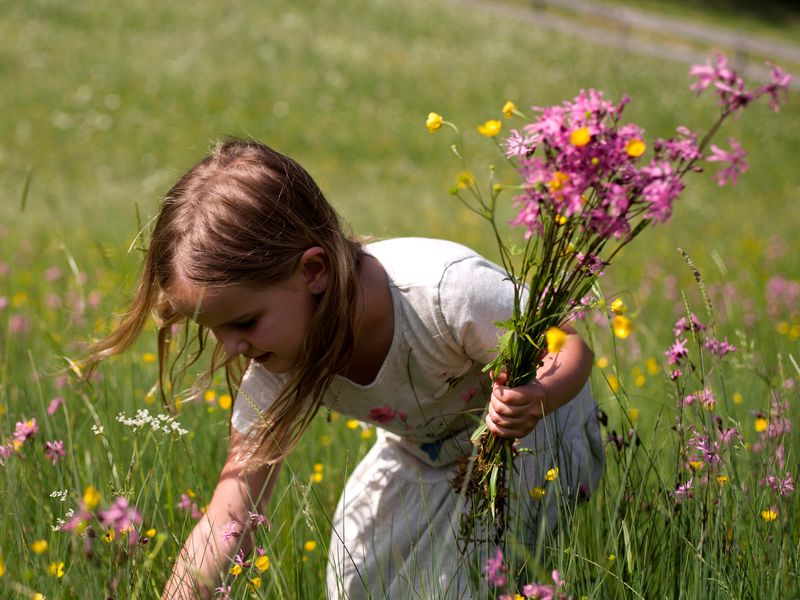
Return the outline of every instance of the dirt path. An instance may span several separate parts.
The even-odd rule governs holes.
[[[454,3],[468,6],[472,9],[504,14],[516,20],[552,29],[630,52],[645,54],[692,64],[705,62],[713,48],[723,51],[733,58],[737,68],[749,76],[760,79],[768,77],[768,68],[763,65],[765,61],[779,64],[791,73],[800,73],[800,45],[772,40],[678,18],[659,15],[623,6],[612,6],[588,0],[532,0],[530,8],[496,1],[474,0],[450,0]],[[793,89],[800,89],[800,78],[795,77],[792,82]]]

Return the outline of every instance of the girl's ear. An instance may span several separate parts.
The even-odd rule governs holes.
[[[319,247],[312,247],[305,251],[301,257],[299,262],[298,269],[302,274],[309,291],[313,294],[321,294],[327,289],[330,271],[328,258],[323,248]]]

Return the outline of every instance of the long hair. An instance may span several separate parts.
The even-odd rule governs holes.
[[[183,175],[165,196],[154,224],[133,300],[118,329],[91,347],[85,362],[89,373],[106,357],[122,352],[132,346],[153,314],[158,328],[159,380],[162,396],[166,402],[164,374],[169,365],[172,329],[185,320],[170,303],[166,292],[176,277],[198,287],[246,286],[258,289],[289,279],[304,252],[312,246],[323,247],[329,268],[328,287],[319,299],[296,366],[288,373],[286,384],[251,435],[252,445],[247,452],[252,462],[271,463],[281,459],[294,447],[322,404],[323,397],[335,374],[345,366],[352,355],[354,339],[354,308],[363,253],[361,244],[344,233],[339,217],[310,175],[296,161],[256,141],[230,140],[218,144],[210,154]],[[240,382],[243,364],[225,355],[222,345],[216,342],[206,379],[224,365],[229,382]],[[197,326],[198,357],[207,344],[208,330]]]

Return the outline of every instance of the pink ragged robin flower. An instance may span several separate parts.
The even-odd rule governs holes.
[[[241,534],[242,530],[241,525],[238,521],[234,520],[228,522],[223,525],[223,538],[225,541],[229,541],[233,538],[238,538]]]
[[[693,482],[692,477],[684,484],[678,485],[674,493],[676,503],[680,503],[684,500],[692,497],[692,493],[691,490]]]
[[[497,547],[494,557],[489,557],[487,560],[485,570],[487,581],[492,585],[496,587],[501,587],[505,586],[508,580],[507,573],[508,569],[503,563],[503,552]]]
[[[736,183],[738,175],[747,171],[746,153],[739,143],[733,138],[729,138],[729,143],[731,147],[731,151],[726,151],[713,144],[710,146],[711,154],[705,159],[709,162],[720,162],[728,165],[715,175],[718,185],[722,186],[729,182],[732,184]]]
[[[64,445],[62,440],[57,440],[45,442],[44,452],[47,458],[52,461],[52,464],[55,465],[61,457],[65,456]]]
[[[248,512],[248,522],[250,527],[254,529],[260,526],[264,526],[268,531],[271,527],[271,522],[264,516],[259,513],[255,512]]]
[[[35,418],[34,418],[23,421],[17,422],[14,434],[14,441],[21,443],[31,438],[38,433],[39,429]]]
[[[142,522],[142,517],[137,508],[130,505],[125,497],[121,496],[115,499],[107,510],[98,512],[98,516],[103,527],[108,529],[112,529],[117,533],[124,533],[128,534],[128,541],[130,545],[135,545],[138,540],[138,534],[136,529]]]
[[[687,340],[683,339],[679,339],[664,353],[667,357],[667,364],[679,364],[684,358],[688,357],[688,350],[686,347]]]
[[[52,416],[64,402],[63,397],[59,396],[55,396],[51,401],[48,406],[47,411],[48,416]]]

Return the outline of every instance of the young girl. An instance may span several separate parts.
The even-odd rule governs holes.
[[[251,536],[227,537],[223,531],[235,520],[246,534],[249,513],[267,505],[283,461],[322,406],[379,427],[376,444],[350,475],[333,518],[327,584],[331,598],[472,598],[457,550],[459,499],[450,482],[458,460],[468,455],[475,416],[484,413],[489,430],[536,451],[518,456],[513,486],[520,491],[516,509],[533,542],[543,505],[552,522],[556,505],[532,500],[527,490],[544,485],[544,473],[558,466],[561,489],[575,497],[591,493],[599,479],[604,458],[587,383],[593,353],[571,329],[560,354],[547,356],[534,382],[511,389],[500,372],[492,385],[481,371],[498,343],[496,323],[509,317],[513,306],[513,290],[502,269],[457,243],[422,238],[394,239],[364,245],[346,235],[336,214],[308,173],[293,160],[255,141],[227,141],[187,172],[166,195],[156,219],[132,308],[116,332],[93,347],[91,364],[131,346],[155,310],[159,329],[159,357],[163,374],[174,324],[195,320],[201,349],[210,331],[216,340],[211,369],[224,365],[237,383],[228,456],[209,506],[185,543],[164,592],[164,598],[209,597],[239,547],[249,552]]]

